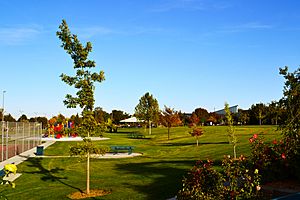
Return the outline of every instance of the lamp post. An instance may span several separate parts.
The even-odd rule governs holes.
[[[6,91],[3,91],[3,95],[2,110],[2,127],[1,142],[1,153],[2,151],[1,156],[1,161],[5,160],[4,159],[4,151],[3,153],[4,147],[4,95]]]
[[[2,123],[4,120],[4,95],[6,92],[7,91],[3,91],[3,96],[2,109]]]

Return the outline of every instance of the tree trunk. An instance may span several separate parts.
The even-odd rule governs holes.
[[[90,192],[90,154],[91,153],[87,152],[87,175],[86,179],[87,177],[86,189],[86,193],[89,194]],[[89,131],[88,130],[88,140],[90,135]]]
[[[86,188],[87,186],[86,190],[86,193],[89,194],[90,192],[90,155],[88,151],[87,156],[87,183]]]
[[[149,135],[151,135],[151,121],[149,121]]]
[[[198,137],[197,139],[197,147],[198,145]]]
[[[168,127],[168,141],[170,138],[170,127]]]
[[[236,159],[236,145],[233,146],[234,159]]]

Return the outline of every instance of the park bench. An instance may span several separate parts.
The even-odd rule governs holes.
[[[136,139],[141,138],[145,138],[145,135],[138,133],[133,133],[129,136],[132,138]]]
[[[133,146],[111,146],[111,148],[114,153],[115,154],[116,154],[120,151],[128,150],[126,151],[128,151],[128,155],[130,155],[132,152],[134,148]]]

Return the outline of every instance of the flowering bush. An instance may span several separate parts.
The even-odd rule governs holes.
[[[220,196],[224,182],[221,174],[214,169],[212,167],[212,161],[208,160],[206,161],[198,161],[195,166],[191,169],[186,178],[183,179],[183,188],[178,192],[177,197],[178,200],[185,200],[208,199],[215,199]]]
[[[251,156],[250,158],[252,163],[254,167],[260,170],[263,175],[262,179],[265,181],[270,181],[276,178],[276,179],[280,179],[285,178],[289,175],[287,172],[288,163],[287,161],[286,146],[284,142],[280,140],[280,141],[275,140],[274,139],[272,143],[265,143],[263,137],[259,137],[256,133],[249,140],[251,144]]]
[[[189,172],[187,177],[183,179],[183,188],[179,191],[176,198],[180,200],[191,199],[253,199],[257,198],[261,196],[260,187],[260,179],[259,170],[255,169],[249,168],[249,165],[244,156],[241,156],[237,159],[230,158],[230,156],[228,156],[223,159],[222,165],[223,171],[220,173],[212,168],[212,161],[209,160],[205,162],[199,161]]]
[[[260,179],[259,170],[251,168],[248,163],[245,157],[242,155],[237,159],[233,159],[228,156],[224,158],[222,164],[224,171],[224,176],[226,181],[223,188],[223,193],[224,199],[249,199],[258,198],[260,195]]]

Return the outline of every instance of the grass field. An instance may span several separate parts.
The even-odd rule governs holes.
[[[179,127],[171,129],[170,140],[167,140],[167,128],[154,128],[151,136],[143,129],[119,129],[119,133],[107,134],[103,135],[112,139],[108,140],[95,142],[98,145],[131,145],[135,147],[134,152],[141,152],[143,155],[139,157],[118,159],[91,159],[91,189],[104,189],[113,191],[109,195],[90,199],[141,199],[145,200],[162,199],[164,200],[175,196],[181,185],[182,178],[190,168],[194,165],[197,160],[201,160],[209,158],[219,163],[224,155],[232,154],[232,146],[228,142],[226,127],[220,126],[215,126],[211,127],[204,127],[204,134],[199,140],[199,147],[196,146],[196,140],[188,134],[189,130],[187,127]],[[86,179],[85,170],[86,165],[85,161],[78,158],[32,158],[18,166],[18,172],[23,174],[20,178],[16,180],[16,189],[6,187],[3,193],[10,199],[67,199],[68,194],[81,190],[85,190]],[[236,132],[238,139],[237,154],[249,155],[250,151],[249,138],[255,133],[264,136],[266,140],[270,141],[281,137],[280,133],[275,126],[241,126],[236,128]],[[68,149],[72,142],[58,142],[46,149],[45,155],[69,155]],[[127,136],[133,132],[139,132],[146,135],[146,139],[132,139]]]

